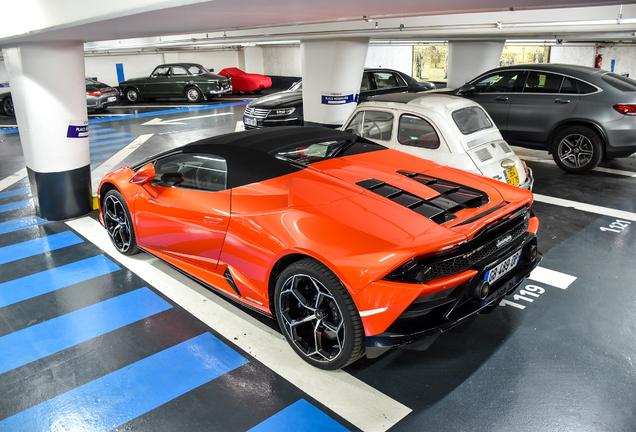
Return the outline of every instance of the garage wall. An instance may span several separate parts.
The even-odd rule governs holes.
[[[628,74],[630,78],[636,78],[636,47],[623,46],[605,47],[600,46],[597,52],[603,56],[602,65],[602,69],[612,71],[612,59],[614,62],[613,72],[623,75]],[[574,64],[593,67],[595,63],[596,53],[597,50],[595,46],[581,47],[572,47],[554,46],[551,48],[550,59],[550,63],[561,63]]]
[[[282,46],[265,46],[262,48],[263,58],[263,72],[265,75],[289,77],[301,77],[302,73],[300,45],[286,45]]]
[[[8,86],[8,74],[4,64],[4,62],[0,62],[0,93],[4,93],[3,92],[8,90],[8,88],[4,86]]]
[[[239,68],[247,72],[252,73],[264,74],[264,67],[263,48],[259,46],[255,47],[247,47],[239,52]],[[241,57],[243,61],[241,62]]]
[[[118,85],[116,69],[116,63],[122,63],[124,68],[125,79],[148,76],[157,65],[168,62],[188,62],[199,63],[209,69],[213,69],[216,73],[226,67],[238,67],[238,55],[236,50],[228,50],[226,51],[200,51],[193,53],[189,52],[158,54],[125,55],[119,56],[87,57],[85,59],[86,76],[95,77],[100,81],[110,85]]]
[[[606,70],[612,70],[612,60],[614,60],[614,65],[613,72],[623,75],[628,74],[630,78],[636,78],[636,47],[624,47],[600,47],[599,52],[603,57],[602,64],[602,68]]]
[[[405,73],[412,76],[413,70],[413,46],[378,46],[370,45],[368,50],[365,64],[365,68],[378,68],[378,67],[394,69]]]
[[[550,50],[550,63],[555,63],[572,64],[590,67],[594,66],[595,57],[596,50],[595,46],[577,47],[552,46]]]

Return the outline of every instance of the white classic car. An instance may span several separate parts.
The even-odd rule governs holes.
[[[379,96],[358,105],[341,129],[361,136],[388,147],[409,153],[432,161],[489,177],[526,189],[532,189],[533,181],[532,172],[507,144],[492,120],[478,103],[460,97],[431,93],[399,93]]]

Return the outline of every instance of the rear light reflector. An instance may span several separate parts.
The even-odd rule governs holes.
[[[612,107],[616,110],[616,111],[620,113],[625,115],[636,116],[636,104],[617,104]]]

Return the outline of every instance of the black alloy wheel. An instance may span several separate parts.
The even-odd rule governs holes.
[[[329,370],[340,369],[355,361],[364,354],[364,331],[360,316],[350,295],[337,277],[328,269],[320,263],[312,259],[303,259],[291,265],[282,272],[278,279],[275,294],[275,303],[277,320],[286,339],[297,354],[307,362],[319,368]]]
[[[105,226],[113,244],[120,253],[127,255],[133,255],[139,252],[135,237],[134,228],[132,224],[132,219],[124,198],[120,192],[116,190],[111,190],[104,196],[103,213],[103,217]]]
[[[194,87],[187,87],[186,90],[185,95],[187,100],[191,103],[195,103],[199,102],[202,98],[202,94],[201,92],[198,88]]]
[[[136,88],[127,88],[125,92],[125,96],[128,102],[131,103],[136,103],[140,101],[140,95]]]
[[[599,134],[590,128],[585,126],[573,126],[565,129],[556,136],[553,145],[553,158],[557,165],[566,172],[575,173],[584,173],[596,168],[603,158],[604,149],[602,140]]]
[[[11,97],[9,96],[2,100],[1,110],[5,115],[10,116],[15,116],[14,105]]]

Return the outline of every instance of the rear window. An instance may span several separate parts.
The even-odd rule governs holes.
[[[636,91],[636,81],[632,79],[613,73],[607,73],[602,76],[603,81],[616,88],[619,90],[628,92]]]
[[[309,164],[332,158],[347,156],[386,149],[387,148],[362,138],[355,141],[328,141],[307,145],[303,145],[285,150],[276,154],[277,158],[307,166]]]
[[[493,126],[490,120],[484,111],[479,107],[468,107],[453,112],[452,117],[455,123],[463,135],[468,135],[483,129],[491,128]]]

